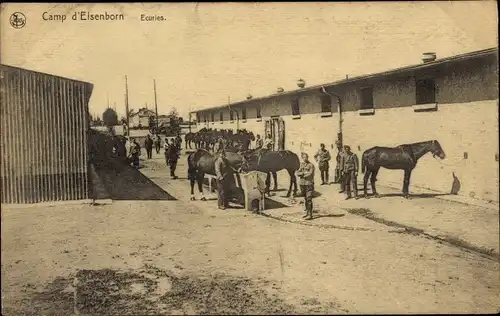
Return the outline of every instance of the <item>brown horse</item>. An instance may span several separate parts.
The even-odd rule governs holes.
[[[205,174],[209,174],[215,176],[215,163],[217,156],[203,149],[198,149],[193,153],[189,154],[187,158],[188,164],[188,179],[190,180],[191,192],[191,201],[195,201],[194,190],[194,185],[197,181],[199,191],[202,197],[201,200],[206,202],[206,200],[203,194],[203,182]],[[244,158],[239,154],[230,152],[226,152],[226,158],[230,166],[235,170],[240,169]]]
[[[296,154],[288,150],[274,151],[270,151],[266,149],[261,149],[257,150],[250,150],[242,153],[244,160],[242,166],[243,171],[254,170],[267,173],[266,186],[266,193],[269,193],[270,181],[270,173],[272,173],[275,181],[275,190],[276,188],[276,172],[285,169],[289,173],[290,179],[290,185],[286,197],[290,197],[293,187],[293,196],[297,196],[297,183],[295,173],[300,167],[300,160]]]
[[[409,198],[409,187],[411,174],[416,165],[418,160],[427,153],[431,152],[435,158],[436,155],[441,159],[445,159],[445,154],[440,144],[437,140],[401,145],[393,148],[387,147],[373,147],[364,151],[362,156],[361,167],[363,173],[365,173],[364,178],[364,196],[367,197],[367,184],[369,177],[374,197],[378,197],[375,184],[377,175],[380,167],[396,170],[404,170],[403,195],[405,198]]]

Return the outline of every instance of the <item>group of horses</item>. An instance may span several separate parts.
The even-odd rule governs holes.
[[[363,152],[361,160],[361,172],[365,174],[363,179],[364,189],[364,197],[367,198],[367,185],[369,179],[373,196],[378,197],[375,182],[380,168],[404,170],[404,177],[402,193],[405,198],[409,198],[409,187],[411,174],[421,157],[430,152],[434,157],[445,158],[445,154],[438,140],[429,141],[400,145],[396,147],[373,147]],[[257,150],[227,151],[226,156],[229,164],[235,169],[243,172],[254,171],[259,171],[267,174],[266,185],[266,193],[270,193],[270,173],[274,179],[274,190],[277,190],[277,171],[286,170],[290,177],[290,184],[286,196],[297,196],[297,183],[295,173],[300,167],[299,157],[290,150],[271,151],[266,149]],[[205,149],[201,148],[188,155],[188,176],[191,187],[191,200],[195,200],[194,191],[194,186],[197,182],[199,192],[204,200],[202,187],[205,174],[215,175],[215,161],[217,156]]]
[[[219,140],[223,140],[226,151],[245,151],[249,149],[251,142],[255,140],[253,132],[242,129],[237,130],[236,133],[229,129],[225,130],[224,129],[220,130],[214,129],[203,128],[195,133],[190,132],[185,135],[185,149],[194,149],[200,149],[211,150]]]

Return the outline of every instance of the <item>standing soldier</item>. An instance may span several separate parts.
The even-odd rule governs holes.
[[[169,142],[167,137],[165,137],[164,149],[164,153],[165,159],[167,166],[169,165],[168,154],[170,146]]]
[[[359,167],[359,161],[357,155],[351,152],[350,146],[344,146],[345,151],[343,159],[343,167],[344,181],[347,195],[346,200],[352,198],[351,193],[353,189],[355,198],[358,199],[357,184],[357,178]]]
[[[314,157],[317,162],[318,160],[318,165],[321,175],[321,181],[322,181],[321,185],[323,185],[328,184],[329,178],[329,162],[331,158],[329,151],[325,149],[325,145],[321,142],[319,151],[316,153]]]
[[[161,146],[161,139],[157,133],[155,140],[155,145],[156,153],[159,154]]]
[[[341,177],[342,169],[341,167],[343,150],[342,147],[341,143],[338,141],[336,143],[337,150],[336,161],[335,176],[334,183],[339,183],[342,185]]]
[[[300,168],[296,171],[296,175],[300,178],[300,188],[303,194],[305,199],[306,215],[303,216],[308,220],[312,220],[313,206],[312,199],[314,191],[314,174],[315,168],[313,164],[309,161],[307,153],[301,153],[302,162]]]
[[[339,162],[338,164],[339,172],[339,177],[340,189],[339,193],[344,193],[346,189],[346,184],[344,170],[345,155],[345,151],[342,145],[338,144],[339,150],[338,158]]]
[[[274,141],[273,143],[273,141],[270,133],[268,133],[265,140],[264,139],[263,147],[269,150],[272,150],[273,148]]]
[[[220,150],[218,153],[218,156],[215,162],[215,171],[217,179],[218,203],[218,208],[221,210],[225,210],[228,206],[227,192],[228,190],[228,181],[230,178],[231,174],[224,150]]]
[[[145,146],[147,153],[147,159],[151,159],[152,158],[153,142],[152,137],[151,139],[150,135],[147,135],[147,137],[145,141]]]
[[[263,148],[263,140],[261,138],[259,134],[256,135],[255,145],[255,149],[258,150]]]
[[[134,138],[131,140],[130,151],[130,160],[135,168],[139,169],[139,157],[141,153],[141,148]]]
[[[180,151],[182,144],[182,138],[181,138],[179,133],[177,133],[177,135],[175,139],[175,140],[176,147],[177,145]]]
[[[175,173],[177,162],[179,158],[179,151],[178,147],[174,142],[174,140],[172,140],[172,144],[170,144],[170,145],[167,152],[167,164],[169,165],[170,169],[170,175],[174,180],[178,178],[175,174]]]

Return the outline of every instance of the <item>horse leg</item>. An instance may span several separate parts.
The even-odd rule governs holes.
[[[190,180],[190,184],[191,194],[190,200],[193,201],[195,200],[194,189],[194,187],[196,180],[192,175],[189,176]]]
[[[403,193],[402,191],[404,199],[405,198],[409,198],[409,184],[412,170],[410,169],[406,169],[404,172]]]
[[[379,171],[379,169],[375,169],[377,170],[372,171],[371,178],[370,180],[373,194],[374,197],[379,197],[379,193],[378,195],[376,188],[376,183],[377,179],[376,178]]]
[[[198,189],[201,195],[201,201],[206,201],[206,197],[205,199],[203,192],[203,187],[204,173],[199,173],[197,179]]]
[[[277,191],[278,187],[277,182],[277,174],[276,172],[272,172],[272,174],[274,182],[274,186],[273,191]]]
[[[294,173],[289,170],[287,170],[289,174],[290,178],[290,182],[288,191],[286,195],[287,198],[290,197],[292,190],[294,179],[293,181]]]
[[[267,171],[265,184],[266,186],[265,191],[269,196],[270,194],[270,173],[268,172]]]
[[[363,180],[364,188],[364,197],[367,198],[367,190],[368,180],[372,171],[367,169],[365,172]],[[374,188],[372,183],[372,191],[374,191]]]

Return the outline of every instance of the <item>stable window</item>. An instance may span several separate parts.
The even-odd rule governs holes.
[[[328,112],[328,113],[332,112],[331,105],[331,100],[330,96],[323,95],[322,97],[321,95],[321,112]]]
[[[432,79],[422,79],[416,81],[416,104],[429,104],[436,103],[436,90],[435,81]]]
[[[292,114],[293,115],[295,116],[300,115],[299,99],[297,98],[295,98],[291,100],[291,104]]]
[[[196,122],[199,123],[200,121],[200,114],[198,113],[196,113]]]
[[[371,87],[365,87],[360,89],[361,98],[360,109],[362,110],[369,109],[373,109],[374,107],[373,94],[373,88]]]
[[[207,123],[208,119],[207,118],[207,114],[204,114],[204,122]]]
[[[242,120],[246,120],[247,118],[246,112],[246,108],[243,108],[242,111]]]
[[[220,122],[223,122],[223,112],[220,112]]]
[[[211,122],[214,122],[215,121],[214,117],[215,117],[214,113],[212,111],[211,116]]]
[[[234,114],[233,110],[230,110],[230,121],[233,121],[234,119]]]
[[[262,108],[258,107],[256,109],[257,114],[256,117],[258,118],[262,118],[261,113],[261,109]]]

